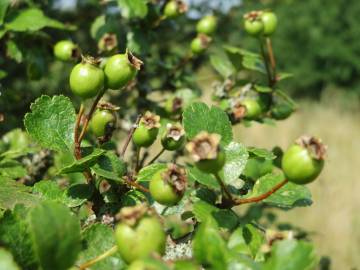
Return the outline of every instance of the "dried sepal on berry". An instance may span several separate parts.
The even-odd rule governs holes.
[[[140,125],[144,125],[145,128],[150,129],[156,128],[160,128],[161,124],[160,123],[160,116],[152,113],[149,111],[147,111],[143,116],[140,121]]]
[[[189,142],[186,146],[187,151],[188,151],[195,162],[197,162],[203,160],[212,159],[216,159],[220,150],[220,144],[221,136],[217,134],[210,134],[206,131],[202,131]]]

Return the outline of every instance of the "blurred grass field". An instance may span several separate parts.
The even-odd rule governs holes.
[[[360,109],[344,108],[340,97],[329,95],[330,97],[325,97],[322,102],[304,101],[299,103],[300,110],[287,120],[280,122],[274,127],[256,124],[249,128],[238,126],[235,130],[235,138],[247,145],[252,145],[271,149],[275,144],[285,148],[295,139],[302,134],[316,135],[321,138],[328,146],[327,161],[319,180],[309,186],[313,196],[313,203],[312,207],[299,208],[286,212],[279,212],[281,222],[290,222],[303,228],[311,233],[311,237],[315,244],[319,256],[329,256],[331,260],[331,269],[360,269],[360,176]],[[350,100],[343,104],[349,104]]]

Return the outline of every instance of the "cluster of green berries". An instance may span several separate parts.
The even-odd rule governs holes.
[[[212,15],[208,15],[199,20],[196,26],[197,36],[192,40],[190,45],[191,49],[191,51],[194,55],[198,55],[204,53],[209,46],[212,40],[211,35],[216,31],[217,27],[217,18]]]
[[[253,36],[261,36],[259,35],[269,36],[273,34],[276,30],[277,24],[277,19],[276,15],[272,12],[266,11],[252,11],[244,15],[244,25],[245,31],[249,34]]]

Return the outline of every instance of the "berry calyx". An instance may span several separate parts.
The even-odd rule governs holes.
[[[75,66],[72,70],[70,76],[69,83],[70,81],[70,87],[73,93],[78,96],[85,99],[87,98],[91,98],[95,96],[104,89],[104,84],[105,78],[103,70],[97,66],[99,62],[97,59],[90,57],[83,57],[83,61]]]
[[[164,16],[167,18],[175,18],[186,12],[188,9],[188,7],[183,1],[179,0],[171,0],[165,5],[164,12]]]
[[[273,12],[269,12],[267,11],[262,13],[261,18],[262,21],[264,26],[263,30],[263,34],[267,36],[268,36],[272,34],[276,31],[277,25],[277,17]]]
[[[57,42],[54,47],[54,54],[56,58],[62,61],[68,61],[75,60],[80,56],[80,52],[78,46],[71,41],[69,40],[63,40],[58,42]]]
[[[167,169],[160,170],[154,174],[150,182],[149,189],[151,194],[155,201],[161,204],[168,206],[172,206],[179,202],[182,198],[184,194],[186,188],[187,180],[185,170],[179,167],[174,164],[169,164]]]
[[[321,172],[323,168],[324,164],[324,159],[326,152],[326,148],[319,139],[313,137],[307,136],[302,136],[292,145],[288,149],[284,154],[282,158],[282,169],[286,177],[289,181],[294,183],[303,185],[314,181]]]
[[[205,172],[210,173],[216,173],[221,170],[225,163],[225,154],[221,148],[219,143],[220,143],[221,136],[217,134],[210,134],[206,131],[202,131],[191,140],[186,146],[186,148],[192,158],[195,162],[196,167]]]
[[[165,251],[166,236],[161,223],[157,217],[144,205],[139,205],[132,207],[124,207],[116,217],[121,220],[115,229],[115,237],[117,242],[118,250],[122,258],[128,263],[130,263],[136,260],[145,258],[154,253],[159,255],[163,255]]]
[[[168,123],[164,132],[162,136],[161,141],[163,148],[167,150],[172,151],[176,150],[180,148],[184,145],[185,141],[185,132],[183,128],[180,124],[174,124]]]
[[[144,115],[141,119],[138,126],[135,131],[132,138],[134,144],[138,147],[148,147],[153,144],[157,137],[160,125],[160,116],[154,114],[148,111]]]
[[[201,33],[206,35],[210,35],[214,33],[216,31],[217,27],[217,19],[215,16],[211,15],[208,15],[204,17],[197,23],[196,29],[198,33]]]
[[[98,109],[93,115],[90,121],[89,126],[93,134],[97,137],[101,137],[106,135],[110,135],[114,129],[115,128],[116,118],[113,112],[109,110],[103,109]]]
[[[131,80],[133,80],[143,64],[143,62],[134,56],[128,51],[124,54],[117,54],[113,56],[108,59],[105,65],[104,71],[106,80],[106,85],[111,89],[115,90],[120,89],[127,85]]]
[[[98,43],[99,54],[100,53],[107,53],[114,52],[117,48],[118,44],[116,35],[113,33],[105,33],[100,39]]]
[[[258,36],[263,33],[264,26],[263,22],[261,18],[262,12],[260,11],[253,11],[244,15],[245,22],[244,23],[245,31],[249,34],[253,36]]]
[[[199,34],[197,37],[192,40],[191,45],[191,49],[192,53],[196,55],[204,53],[209,46],[211,42],[211,38],[207,36],[204,34]]]
[[[171,116],[171,115],[175,115],[181,113],[182,111],[183,106],[183,102],[182,98],[174,96],[173,96],[169,98],[168,99],[165,104],[164,108],[167,113]]]

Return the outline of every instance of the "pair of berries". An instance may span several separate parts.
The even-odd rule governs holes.
[[[210,36],[216,31],[217,27],[217,19],[215,16],[211,15],[207,15],[200,20],[199,21],[196,26],[197,36],[192,41],[190,46],[191,50],[194,55],[198,55],[204,53],[209,46],[212,40]]]
[[[244,15],[245,22],[244,23],[245,31],[249,34],[255,36],[263,35],[268,36],[272,35],[275,31],[277,26],[277,18],[275,14],[271,12],[265,11],[266,12],[260,11],[253,11]]]
[[[72,69],[69,80],[71,89],[74,94],[84,99],[95,97],[99,92],[103,91],[105,87],[116,90],[117,89],[121,89],[125,86],[132,80],[133,80],[137,73],[143,63],[129,52],[124,53],[126,54],[117,54],[110,57],[102,70],[99,66],[99,61],[91,57],[83,57],[82,62],[78,64]]]

